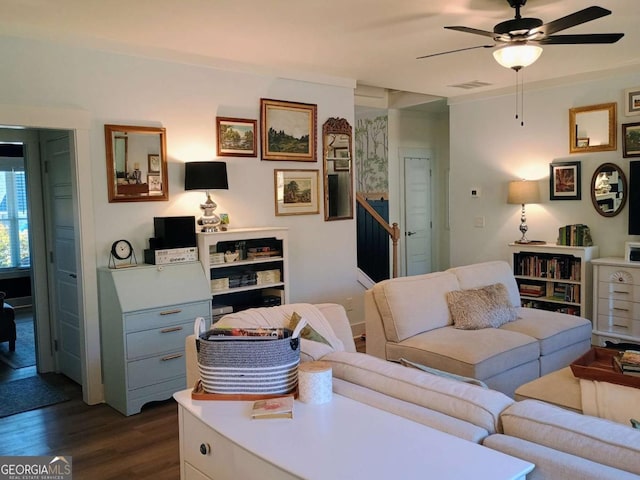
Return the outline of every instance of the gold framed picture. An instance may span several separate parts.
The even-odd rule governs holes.
[[[319,170],[275,169],[274,174],[275,208],[276,216],[292,215],[315,214],[319,214]]]

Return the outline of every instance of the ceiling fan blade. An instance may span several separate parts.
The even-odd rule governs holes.
[[[415,58],[417,59],[421,59],[438,56],[463,51],[481,48],[491,48],[495,47],[495,43],[494,45],[482,45],[464,48],[453,50],[426,55]]]
[[[565,35],[548,36],[536,42],[536,43],[549,45],[558,44],[608,44],[615,43],[625,35],[621,33],[612,33],[608,34],[587,34]]]
[[[611,11],[598,6],[592,6],[555,20],[541,26],[532,30],[530,33],[542,32],[546,35],[550,35],[556,32],[584,23],[609,15]]]
[[[475,34],[485,36],[491,37],[493,38],[495,34],[493,32],[461,26],[446,26],[443,28],[447,29],[463,32]]]

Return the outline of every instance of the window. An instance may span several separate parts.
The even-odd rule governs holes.
[[[30,268],[29,227],[27,204],[26,183],[23,157],[8,157],[0,156],[0,269],[15,268]]]

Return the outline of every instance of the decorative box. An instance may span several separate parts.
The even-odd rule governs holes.
[[[256,272],[257,278],[257,284],[260,285],[275,283],[279,283],[281,280],[280,269],[270,270],[260,271]]]

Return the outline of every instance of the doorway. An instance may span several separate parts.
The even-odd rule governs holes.
[[[28,217],[28,225],[31,295],[31,305],[27,308],[16,308],[16,349],[23,355],[25,349],[32,348],[36,365],[21,368],[20,362],[15,362],[19,372],[4,372],[3,379],[8,380],[50,372],[59,372],[81,384],[79,354],[71,369],[67,365],[59,346],[74,343],[74,351],[80,352],[78,328],[71,332],[63,328],[66,317],[60,314],[61,306],[70,306],[72,311],[77,312],[77,292],[61,289],[56,281],[57,265],[76,262],[63,262],[64,252],[59,251],[57,240],[66,223],[71,225],[71,235],[73,239],[74,214],[69,201],[60,205],[59,198],[72,199],[71,176],[71,165],[75,160],[72,153],[73,132],[68,130],[52,130],[20,128],[1,128],[0,141],[22,145]],[[59,222],[60,210],[66,210],[66,222]],[[75,258],[72,244],[71,258]]]
[[[400,151],[401,163],[403,170],[403,213],[405,238],[403,259],[405,275],[409,276],[432,272],[432,216],[431,209],[432,187],[431,182],[432,172],[430,155],[425,151],[408,151]]]

